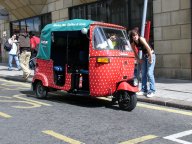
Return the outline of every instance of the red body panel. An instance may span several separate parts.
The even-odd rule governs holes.
[[[117,91],[120,90],[125,90],[133,92],[138,92],[139,91],[138,87],[134,87],[129,84],[130,83],[125,82],[121,82],[118,87],[117,90]]]
[[[96,58],[90,58],[90,66],[89,70],[90,72],[89,76],[90,82],[90,94],[93,96],[103,96],[112,95],[116,90],[117,83],[123,80],[127,80],[133,78],[134,66],[134,58],[118,57],[109,57],[110,59],[110,63],[106,64],[99,64],[96,62]],[[127,77],[123,79],[124,76],[126,76]]]
[[[44,86],[46,86],[58,89],[67,91],[68,90],[71,88],[71,74],[69,74],[65,73],[65,82],[64,86],[59,86],[55,85],[54,81],[53,68],[53,61],[51,60],[45,60],[37,59],[37,61],[36,61],[38,65],[36,69],[35,74],[33,78],[33,81],[37,80],[41,80]]]
[[[90,95],[93,96],[106,96],[111,95],[116,91],[117,87],[117,83],[121,81],[125,81],[134,77],[134,61],[135,57],[133,52],[114,50],[95,50],[92,45],[92,43],[90,43],[90,52],[89,71],[90,91]],[[110,59],[110,63],[105,64],[97,63],[96,60],[97,57],[107,57]],[[94,32],[93,31],[94,27],[93,25],[90,29],[90,33]],[[92,38],[93,37],[89,38],[92,39]]]

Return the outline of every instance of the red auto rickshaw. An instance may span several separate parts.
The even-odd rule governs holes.
[[[38,98],[45,98],[48,92],[54,90],[62,90],[74,95],[88,95],[91,97],[105,97],[112,96],[114,100],[118,102],[120,108],[129,111],[133,110],[136,106],[137,100],[136,93],[138,90],[138,81],[134,77],[134,66],[135,56],[127,37],[126,29],[122,26],[89,20],[77,19],[69,20],[46,25],[41,33],[41,40],[36,60],[36,65],[35,72],[32,83],[32,88]]]

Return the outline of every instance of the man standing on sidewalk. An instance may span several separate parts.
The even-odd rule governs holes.
[[[31,55],[30,40],[29,36],[28,35],[25,30],[22,30],[20,34],[18,39],[19,43],[20,57],[19,56],[20,64],[20,65],[23,71],[23,77],[26,81],[29,76],[30,76],[31,72],[29,68],[29,63]]]
[[[9,52],[9,64],[8,62],[9,67],[8,70],[11,71],[12,69],[12,61],[14,57],[15,61],[15,62],[17,66],[18,71],[20,71],[21,67],[20,69],[20,65],[18,57],[18,42],[16,38],[16,34],[12,34],[14,35],[12,37],[8,39],[9,44],[13,45],[12,46],[11,50]]]

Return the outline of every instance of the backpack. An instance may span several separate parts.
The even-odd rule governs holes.
[[[4,47],[5,51],[9,52],[12,48],[12,47],[11,43],[10,45],[7,39],[5,43],[4,42]]]

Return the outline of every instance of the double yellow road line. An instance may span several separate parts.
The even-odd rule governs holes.
[[[9,118],[13,117],[5,113],[1,112],[0,113],[0,117]]]
[[[46,130],[41,132],[43,132],[43,133],[56,138],[63,141],[68,143],[71,144],[84,144],[84,143],[77,140],[75,140],[73,139],[63,135],[55,132],[51,130]],[[129,140],[119,143],[120,144],[135,144],[140,143],[145,141],[154,139],[158,137],[159,136],[151,135],[147,135],[145,136],[144,136],[137,138]]]
[[[73,144],[85,144],[81,142],[68,137],[55,132],[51,130],[44,130],[46,131],[41,131],[46,134],[54,137],[68,143]]]
[[[135,144],[140,143],[145,141],[154,139],[158,137],[159,136],[152,135],[148,135],[146,136],[145,136],[137,138],[130,140],[119,143],[120,144]]]

